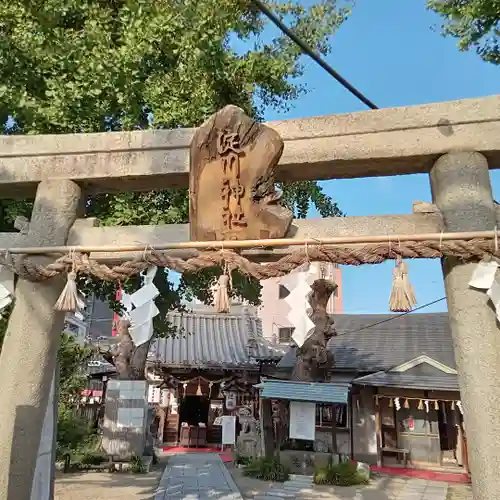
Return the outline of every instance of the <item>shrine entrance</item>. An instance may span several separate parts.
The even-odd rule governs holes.
[[[358,265],[413,258],[441,259],[468,435],[475,500],[489,500],[497,497],[500,460],[500,368],[498,364],[500,337],[495,311],[500,314],[500,284],[496,282],[491,257],[499,258],[497,206],[492,197],[489,168],[500,169],[500,95],[487,98],[263,124],[246,116],[242,110],[231,105],[216,113],[197,130],[163,130],[51,136],[6,136],[1,161],[0,197],[35,198],[31,220],[21,233],[1,234],[0,263],[19,276],[15,290],[16,299],[1,352],[0,375],[3,403],[0,407],[0,463],[0,492],[13,491],[16,498],[30,498],[38,464],[43,470],[37,477],[50,477],[54,460],[47,460],[32,443],[42,441],[40,450],[53,449],[54,407],[49,402],[56,368],[58,341],[66,313],[78,307],[77,276],[120,283],[155,266],[181,273],[216,267],[221,273],[218,292],[220,311],[226,310],[233,272],[259,280],[282,277],[312,262]],[[274,180],[286,182],[402,175],[429,174],[433,203],[415,202],[412,214],[402,215],[327,218],[319,220],[294,220],[292,212],[281,204]],[[190,186],[190,224],[161,226],[95,227],[95,220],[77,218],[88,194],[115,191],[155,190]],[[309,283],[306,275],[289,294],[298,296],[294,340],[299,346],[295,373],[299,380],[324,381],[334,360],[328,356],[326,344],[335,331],[326,310],[326,300],[336,286],[328,278]],[[130,361],[152,331],[152,298],[141,311],[137,303],[133,313],[145,320],[135,332],[126,331],[114,357],[123,382],[142,377]],[[244,347],[256,371],[265,361],[256,361],[263,348],[252,336]],[[494,274],[480,286],[470,286],[471,277],[480,262]],[[262,405],[262,432],[273,432],[271,403]],[[144,401],[145,381],[133,380],[136,389],[123,391],[135,401]],[[405,266],[398,267],[399,292],[409,293]],[[189,418],[197,419],[202,407],[193,405]],[[316,316],[300,322],[312,307]],[[239,368],[238,362],[225,368]]]
[[[444,467],[463,467],[467,462],[465,455],[465,447],[463,441],[464,437],[463,426],[463,419],[460,413],[453,411],[451,402],[443,402],[440,406],[437,414],[438,420],[438,426],[440,439],[441,459],[441,465]]]
[[[202,423],[207,425],[208,421],[209,407],[209,399],[205,396],[185,396],[180,402],[179,408],[180,422],[180,426],[186,423],[193,426]]]

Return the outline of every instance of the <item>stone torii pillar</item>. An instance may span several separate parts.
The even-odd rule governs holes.
[[[19,278],[15,292],[16,300],[7,329],[0,358],[0,386],[2,397],[0,405],[0,500],[30,500],[43,425],[56,366],[57,354],[61,332],[63,328],[65,313],[54,311],[54,306],[64,286],[64,277],[58,277],[44,282],[34,283]],[[75,221],[81,201],[81,190],[74,182],[67,180],[41,181],[38,187],[27,238],[30,246],[42,246],[65,245],[69,230]],[[42,473],[49,480],[48,470]]]
[[[474,496],[474,500],[491,500],[498,497],[498,476],[500,469],[500,332],[494,310],[488,302],[488,294],[467,286],[476,264],[461,262],[457,259],[445,258],[442,263],[448,305],[450,325],[454,343],[464,415]],[[445,154],[437,160],[430,173],[431,188],[434,202],[441,211],[447,232],[494,230],[496,220],[487,160],[482,154],[475,152],[458,152]]]

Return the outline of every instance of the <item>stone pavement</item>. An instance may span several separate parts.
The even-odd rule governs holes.
[[[413,479],[409,479],[405,480],[402,490],[396,495],[392,495],[390,491],[384,491],[385,489],[362,487],[354,488],[356,491],[353,498],[353,487],[349,488],[335,487],[335,493],[321,494],[317,489],[313,489],[312,476],[291,475],[290,480],[281,485],[277,484],[272,485],[265,493],[255,496],[252,500],[278,500],[282,499],[297,500],[338,500],[345,499],[362,500],[366,499],[375,500],[446,500],[448,486],[447,483]]]
[[[313,476],[291,475],[289,480],[281,484],[275,484],[271,486],[269,490],[262,495],[258,495],[253,498],[253,500],[272,500],[289,499],[291,500],[304,498],[312,492],[313,484]]]
[[[168,459],[168,463],[162,476],[154,500],[244,500],[230,474],[218,454],[206,453],[187,453],[174,455]]]
[[[409,479],[400,495],[400,500],[445,500],[447,495],[448,484],[444,482],[439,482],[416,479]]]
[[[188,453],[172,455],[169,459],[160,481],[154,500],[244,500],[228,470],[218,455],[210,453]],[[445,500],[448,487],[447,483],[405,478],[390,478],[389,483],[395,480],[399,485],[397,493],[382,479],[376,479],[367,487],[350,487],[346,488],[336,487],[329,492],[321,491],[321,488],[313,489],[312,476],[291,475],[289,480],[281,484],[273,484],[265,491],[254,496],[252,500],[387,500]]]

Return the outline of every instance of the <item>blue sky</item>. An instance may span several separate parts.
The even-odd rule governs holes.
[[[440,18],[425,9],[425,1],[379,0],[359,0],[351,16],[332,39],[332,53],[326,59],[338,72],[380,107],[391,107],[486,96],[500,92],[500,68],[482,62],[476,54],[459,52],[454,39],[443,38],[439,33]],[[373,215],[411,212],[413,200],[431,201],[430,189],[427,175],[404,176],[347,180],[333,180],[322,183],[327,193],[338,202],[341,209],[349,215]],[[360,111],[368,109],[312,61],[306,61],[306,69],[303,79],[311,92],[297,100],[294,106],[288,113],[267,112],[265,120],[300,118],[310,116]],[[344,313],[387,313],[391,284],[393,263],[389,262],[381,265],[343,268],[343,287]],[[445,295],[440,265],[439,261],[409,261],[409,274],[420,306]],[[496,171],[491,174],[494,194],[500,198],[500,172]],[[446,301],[427,308],[425,312],[446,311]]]

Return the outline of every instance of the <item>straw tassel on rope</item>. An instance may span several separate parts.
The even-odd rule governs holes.
[[[408,265],[398,256],[396,260],[395,268],[393,270],[393,277],[392,288],[389,303],[390,312],[411,312],[416,304],[416,299],[413,288],[408,279]]]
[[[202,396],[203,394],[201,387],[201,381],[199,377],[198,380],[198,385],[197,387],[196,396]]]
[[[63,312],[74,312],[81,311],[85,305],[82,299],[80,298],[76,282],[77,277],[76,266],[73,264],[71,271],[67,273],[67,281],[61,294],[54,306],[55,310]]]
[[[226,262],[224,265],[224,270],[223,274],[219,277],[216,291],[215,295],[214,304],[217,313],[229,313],[231,304],[230,302],[228,289],[232,288],[232,284],[231,271]]]

